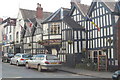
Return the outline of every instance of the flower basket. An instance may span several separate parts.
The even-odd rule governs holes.
[[[107,50],[108,49],[103,49],[103,52],[106,52]]]
[[[16,42],[12,41],[11,44],[14,44]]]
[[[72,44],[73,42],[70,40],[68,40],[68,44]]]
[[[31,46],[30,42],[28,45],[29,46]]]
[[[44,41],[40,40],[39,39],[38,44],[44,44]]]
[[[23,40],[20,40],[20,42],[23,42]]]
[[[82,52],[86,52],[86,48],[84,48],[83,47]]]
[[[106,40],[108,41],[107,42],[111,43],[110,44],[114,41],[110,38]]]
[[[62,48],[62,50],[66,50],[66,48]]]

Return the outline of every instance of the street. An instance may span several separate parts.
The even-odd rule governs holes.
[[[60,71],[55,72],[49,71],[38,72],[36,69],[27,69],[23,66],[19,66],[19,67],[15,65],[9,65],[9,63],[2,63],[2,78],[95,78],[93,77],[87,76],[74,74]]]

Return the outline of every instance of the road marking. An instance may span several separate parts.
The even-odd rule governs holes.
[[[23,78],[21,77],[7,77],[10,78]]]

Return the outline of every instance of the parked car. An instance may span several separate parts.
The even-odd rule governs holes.
[[[21,65],[25,65],[27,59],[28,60],[29,60],[31,56],[30,54],[18,53],[13,57],[11,58],[10,62],[11,66],[12,64],[16,64],[17,66]]]
[[[15,55],[12,53],[4,53],[2,56],[2,62],[10,62],[11,58]]]
[[[57,56],[56,56],[49,54],[37,54],[39,55],[34,55],[31,60],[27,60],[26,62],[26,66],[25,64],[26,68],[30,69],[28,68],[35,68],[39,70],[37,71],[43,71],[41,70],[45,69],[49,70],[47,69],[52,70],[57,70],[62,64],[62,63]]]
[[[120,70],[116,71],[112,76],[112,79],[115,80],[120,80]]]

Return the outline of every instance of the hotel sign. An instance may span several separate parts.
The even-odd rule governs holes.
[[[57,45],[61,44],[61,40],[45,40],[46,41],[42,44],[45,46],[50,45]]]

